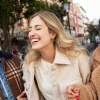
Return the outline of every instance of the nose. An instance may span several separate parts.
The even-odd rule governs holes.
[[[29,35],[35,35],[35,31],[36,30],[32,29],[29,31]]]
[[[34,35],[30,35],[29,38],[30,42],[34,37]]]
[[[31,30],[28,35],[29,38],[34,37],[36,33],[35,32],[34,30]]]

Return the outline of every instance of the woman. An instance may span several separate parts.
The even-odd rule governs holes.
[[[80,100],[100,100],[100,47],[98,47],[98,49],[97,47],[95,51],[94,51],[92,55],[93,61],[93,70],[90,82],[88,84],[84,85],[79,85],[69,86],[67,89],[67,96],[70,98],[67,100],[77,100],[77,98],[80,98]],[[78,90],[75,92],[73,91]]]
[[[29,25],[29,32],[28,36],[31,44],[30,45],[28,49],[28,52],[23,63],[23,78],[25,81],[25,91],[29,100],[65,100],[67,99],[66,94],[66,87],[70,85],[78,83],[81,84],[86,84],[88,81],[90,74],[91,70],[89,58],[87,54],[83,49],[78,47],[74,38],[72,37],[66,32],[61,23],[58,19],[53,13],[45,11],[41,12],[39,12],[35,14],[30,18]]]

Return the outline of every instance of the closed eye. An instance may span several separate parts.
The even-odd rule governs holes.
[[[42,25],[36,25],[35,28],[35,30],[41,30],[42,29]]]
[[[36,30],[41,30],[43,28],[36,28]]]

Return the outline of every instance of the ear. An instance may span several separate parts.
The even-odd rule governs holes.
[[[56,36],[56,33],[54,31],[52,34],[52,38],[53,40]]]

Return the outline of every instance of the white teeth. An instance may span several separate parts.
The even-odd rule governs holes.
[[[30,42],[38,42],[40,40],[38,39],[34,39]]]

